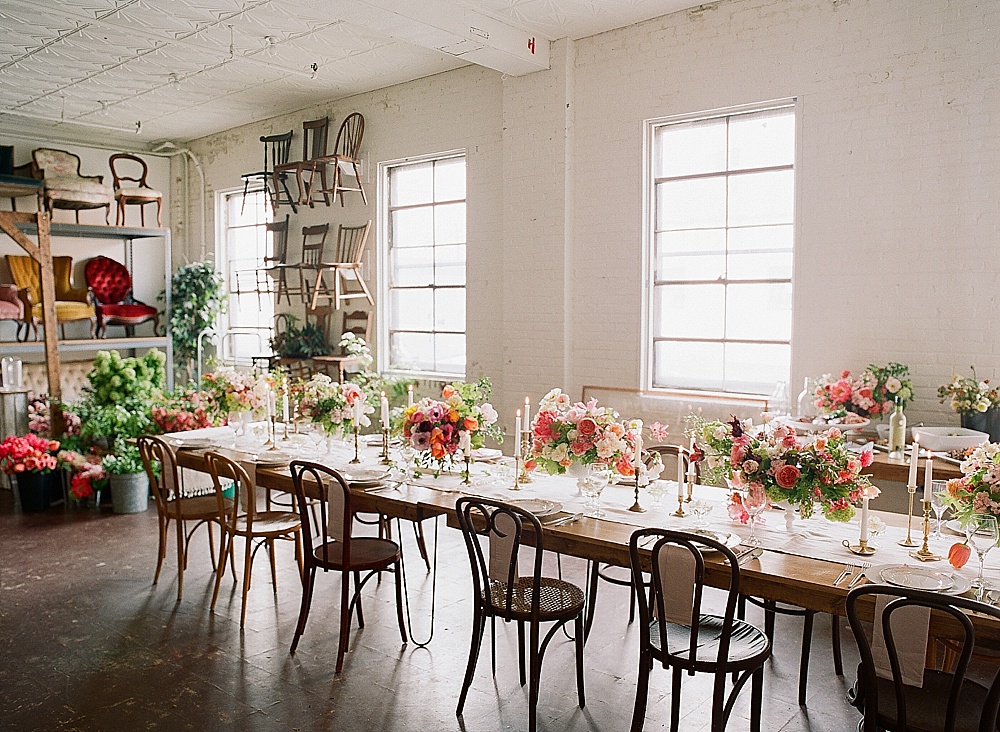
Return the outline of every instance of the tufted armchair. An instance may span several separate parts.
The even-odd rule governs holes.
[[[17,287],[12,284],[0,284],[0,320],[10,320],[18,322],[17,333],[19,336],[24,324],[24,305],[18,295]]]
[[[158,320],[159,314],[157,309],[134,299],[132,291],[132,280],[127,268],[123,264],[101,255],[88,261],[85,267],[85,275],[88,286],[94,297],[96,307],[97,335],[100,339],[106,337],[107,325],[123,325],[128,336],[133,336],[135,326],[149,321],[153,322],[154,335],[158,335]]]
[[[66,322],[85,320],[91,320],[91,333],[93,336],[96,319],[95,309],[88,290],[71,287],[72,257],[66,256],[55,256],[53,260],[56,299],[55,303],[57,322],[60,326]],[[24,334],[22,339],[26,340],[30,329],[37,340],[37,325],[43,322],[39,265],[28,255],[5,255],[14,282],[18,289],[18,295],[24,307]]]
[[[60,150],[39,148],[32,151],[33,162],[32,169],[33,176],[44,181],[44,206],[51,217],[54,208],[74,210],[76,214],[76,223],[79,223],[79,211],[83,209],[106,208],[105,221],[107,225],[113,196],[112,189],[103,183],[103,176],[80,176],[80,158],[74,154]]]

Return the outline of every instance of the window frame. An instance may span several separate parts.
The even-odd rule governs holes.
[[[656,186],[659,181],[655,174],[656,131],[662,126],[760,112],[787,107],[791,109],[795,120],[793,139],[793,163],[787,167],[797,174],[800,160],[801,108],[797,96],[735,106],[660,117],[644,120],[642,124],[642,168],[643,192],[641,206],[641,230],[642,242],[641,261],[642,273],[639,352],[640,356],[640,389],[660,395],[687,398],[703,398],[753,402],[759,401],[766,393],[660,386],[653,386],[654,372],[653,303],[656,281]],[[795,275],[798,247],[798,228],[799,176],[795,173],[792,191],[792,274],[790,280],[792,308],[789,341],[789,377],[793,373],[795,330],[794,323]],[[757,172],[762,169],[738,169],[737,174]],[[705,177],[697,175],[675,177],[687,179]],[[725,342],[739,342],[746,339],[721,339]],[[740,283],[758,282],[763,280],[741,280]],[[728,279],[711,283],[730,284]],[[727,170],[722,175],[732,174]]]
[[[377,267],[378,288],[377,319],[378,347],[376,357],[377,366],[380,372],[408,378],[443,381],[464,380],[468,369],[468,354],[466,350],[466,362],[461,372],[432,371],[428,370],[393,368],[390,362],[391,351],[390,338],[390,274],[389,269],[391,237],[390,217],[393,210],[417,207],[412,205],[391,207],[389,196],[389,180],[392,170],[403,166],[437,162],[458,158],[465,159],[466,179],[466,193],[461,202],[465,204],[468,215],[468,157],[466,148],[379,162],[377,191],[378,211],[377,244],[378,248]],[[468,302],[468,220],[466,217],[466,281],[462,286]],[[465,328],[462,332],[468,347],[468,314],[466,313]],[[433,201],[433,205],[459,202],[455,201]]]

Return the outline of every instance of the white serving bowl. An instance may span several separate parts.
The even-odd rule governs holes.
[[[947,452],[957,450],[964,450],[981,444],[989,440],[989,434],[961,427],[917,427],[912,430],[914,439],[919,439],[920,447],[934,451]]]

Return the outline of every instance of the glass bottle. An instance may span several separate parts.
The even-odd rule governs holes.
[[[784,416],[789,414],[790,410],[790,399],[788,386],[786,382],[782,381],[778,381],[768,401],[769,410],[773,416]]]
[[[813,391],[811,379],[805,376],[803,390],[799,394],[797,398],[797,406],[796,419],[800,419],[814,416],[815,412]]]
[[[895,408],[889,420],[889,457],[901,459],[905,456],[903,453],[906,425],[906,417],[903,411],[901,398],[895,397]]]

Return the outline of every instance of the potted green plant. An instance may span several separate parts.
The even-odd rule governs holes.
[[[121,440],[115,442],[114,452],[104,457],[102,461],[102,466],[110,481],[113,509],[114,513],[125,514],[144,512],[148,509],[149,483],[138,448]]]
[[[307,358],[328,354],[330,350],[323,331],[318,324],[306,322],[300,327],[297,318],[291,315],[286,315],[287,324],[285,329],[275,335],[270,341],[271,347],[275,353],[284,358]]]
[[[152,408],[162,397],[162,390],[165,381],[164,354],[154,349],[141,358],[123,358],[116,352],[100,351],[90,372],[84,399],[72,408],[81,420],[81,436],[99,443],[108,448],[119,438],[134,438],[153,430]]]
[[[199,338],[202,332],[214,327],[219,316],[225,311],[226,293],[223,279],[211,262],[197,262],[178,268],[171,280],[171,309],[169,325],[174,348],[175,364],[186,369],[189,380],[194,376],[194,362],[197,356]],[[165,299],[161,292],[160,300]]]

